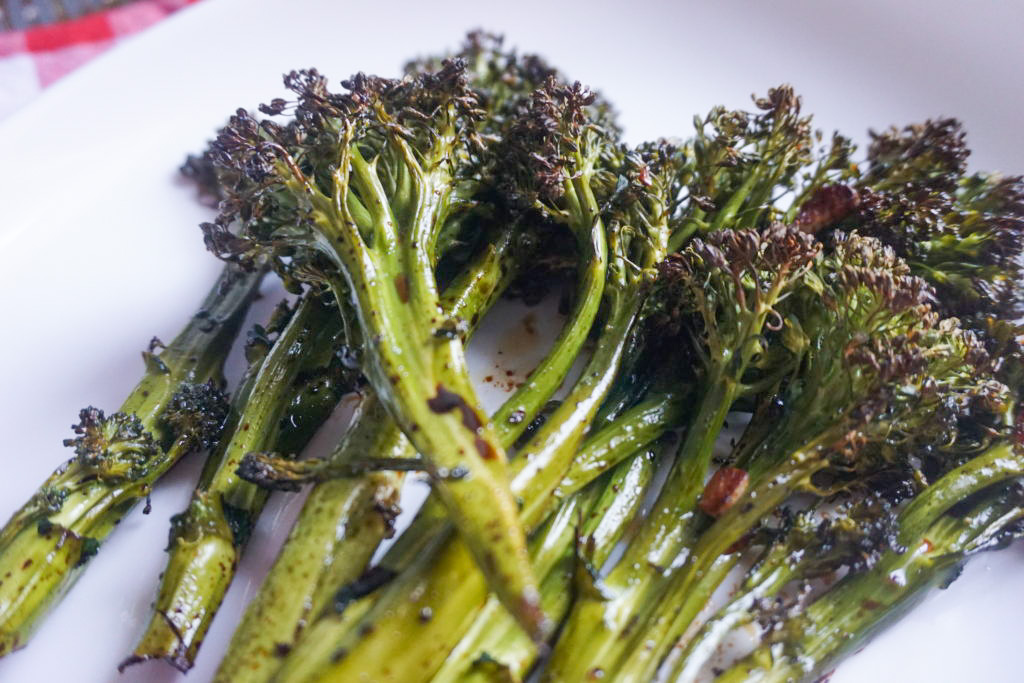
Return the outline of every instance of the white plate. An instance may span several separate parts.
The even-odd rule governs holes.
[[[967,122],[976,167],[1022,172],[1024,140],[1018,129],[1024,98],[1019,79],[1024,57],[1018,31],[1024,20],[1021,3],[902,2],[820,3],[560,2],[523,0],[501,7],[478,3],[346,3],[310,0],[210,0],[179,14],[72,75],[0,125],[0,285],[5,294],[0,341],[0,467],[0,517],[6,518],[69,453],[59,445],[84,404],[115,409],[142,370],[137,353],[153,335],[172,336],[191,311],[219,267],[204,251],[195,224],[207,216],[174,174],[185,152],[195,150],[236,106],[252,107],[280,92],[279,73],[314,64],[336,81],[357,70],[393,74],[407,57],[457,45],[464,31],[477,25],[504,32],[520,49],[542,53],[567,72],[603,90],[619,107],[630,139],[689,134],[691,117],[717,103],[745,107],[749,95],[786,80],[795,84],[820,127],[862,136],[867,128],[955,114]],[[180,676],[159,663],[138,667],[119,677],[113,668],[130,650],[143,624],[163,562],[167,517],[183,508],[200,463],[196,459],[176,469],[156,493],[152,515],[131,514],[26,649],[0,661],[0,681],[174,681]],[[977,557],[951,589],[932,598],[834,674],[834,681],[1019,681],[1020,614],[1024,613],[1024,548]],[[298,499],[278,495],[268,508],[190,679],[208,680],[239,616],[297,511]]]

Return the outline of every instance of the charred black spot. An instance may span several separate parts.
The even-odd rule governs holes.
[[[334,608],[336,612],[342,612],[352,602],[368,595],[393,580],[397,575],[396,571],[380,566],[376,566],[369,569],[354,581],[342,587],[336,594],[334,600]]]
[[[482,427],[482,422],[476,412],[465,400],[460,394],[447,390],[443,385],[437,384],[437,395],[427,401],[428,406],[434,413],[443,414],[458,409],[461,414],[463,425],[471,431],[475,432]]]

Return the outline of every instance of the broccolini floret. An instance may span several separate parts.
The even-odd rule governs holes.
[[[195,316],[172,342],[143,352],[146,373],[118,411],[108,415],[93,406],[82,410],[79,423],[72,428],[76,436],[64,442],[76,455],[56,470],[0,532],[0,565],[10,577],[0,585],[0,655],[23,647],[49,609],[59,600],[117,524],[138,501],[147,499],[154,484],[185,454],[207,448],[216,441],[225,416],[221,367],[262,277],[262,268],[247,274],[227,265]]]

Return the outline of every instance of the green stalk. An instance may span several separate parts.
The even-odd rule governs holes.
[[[605,292],[608,272],[608,246],[605,227],[599,216],[598,205],[589,184],[593,171],[592,161],[582,165],[580,177],[565,181],[565,192],[574,208],[568,221],[576,236],[585,264],[577,279],[577,288],[574,294],[575,305],[568,320],[543,361],[531,371],[528,382],[507,399],[492,420],[504,447],[511,447],[564,381],[588,336]],[[444,512],[434,499],[430,498],[421,510],[410,529],[400,537],[380,563],[398,574],[421,554],[426,543],[444,528],[447,522]]]
[[[666,495],[660,496],[652,516],[638,542],[637,547],[644,548],[647,561],[661,567],[667,567],[695,534],[695,508],[704,487],[706,475],[710,467],[715,444],[727,417],[740,391],[740,384],[730,377],[712,378],[700,409],[688,430],[675,465],[665,486]]]
[[[58,468],[0,532],[0,576],[6,577],[0,586],[0,656],[24,646],[44,616],[72,584],[101,543],[127,513],[180,458],[200,445],[203,436],[192,431],[178,431],[164,420],[165,411],[184,384],[222,381],[221,367],[262,278],[262,272],[244,273],[232,266],[226,267],[199,309],[179,335],[159,353],[145,352],[146,374],[124,402],[120,412],[126,419],[137,418],[138,433],[131,443],[111,443],[105,452],[76,457]],[[119,416],[111,415],[108,424]]]
[[[608,265],[608,247],[603,223],[596,219],[591,222],[589,232],[581,230],[578,238],[580,270],[574,295],[574,307],[547,355],[529,375],[525,383],[510,396],[494,416],[493,421],[499,437],[504,443],[514,443],[528,426],[532,416],[537,415],[561,384],[590,333],[601,304]]]
[[[564,550],[558,560],[546,568],[534,565],[542,577],[543,604],[546,612],[557,622],[566,614],[571,603],[574,575],[579,572],[588,572],[590,567],[600,567],[632,522],[654,473],[654,458],[645,451],[618,465],[605,483],[599,499],[583,520],[582,527],[560,540]],[[432,680],[439,682],[450,681],[491,681],[496,668],[513,680],[522,680],[537,659],[539,649],[501,608],[492,596],[471,627]],[[581,494],[575,494],[563,504],[563,511]],[[563,516],[561,510],[553,520]]]
[[[233,432],[228,440],[224,438],[204,470],[188,508],[172,519],[167,561],[149,623],[131,655],[120,667],[154,659],[163,659],[183,672],[191,668],[200,645],[233,578],[234,571],[269,493],[239,478],[235,472],[244,454],[273,448],[281,432],[280,425],[291,398],[296,395],[296,379],[303,368],[312,370],[329,362],[341,326],[337,310],[320,302],[317,296],[307,295],[300,302],[246,390],[239,392],[233,408]],[[330,412],[331,404],[304,430],[306,441]]]
[[[374,635],[384,628],[374,615],[382,615],[394,628],[386,633],[397,640],[380,639],[378,648],[392,650],[396,643],[415,643],[417,647],[405,647],[406,653],[388,651],[387,658],[372,660],[388,669],[385,675],[401,681],[404,674],[398,667],[407,665],[420,676],[440,665],[487,599],[487,587],[481,574],[474,570],[464,547],[452,541],[450,533],[441,533],[431,539],[415,553],[394,582],[378,596],[372,596],[349,604],[341,614],[326,614],[310,627],[284,663],[275,681],[299,681],[326,675],[331,663],[344,664],[351,650],[347,641]],[[594,462],[618,463],[632,452],[629,440],[608,439],[603,429],[600,440],[608,447],[606,451],[590,451]],[[649,416],[645,411],[625,415],[607,428],[626,433],[645,426]],[[417,636],[414,642],[397,637],[402,628]],[[592,481],[606,470],[590,468],[585,471]],[[577,478],[563,486],[581,488],[588,482]],[[514,489],[525,484],[521,476],[512,481]],[[420,621],[420,614],[432,614],[427,624]],[[337,680],[344,680],[345,672],[336,672]],[[341,653],[346,654],[334,662]]]
[[[421,576],[410,576],[391,585],[370,610],[364,620],[373,628],[360,627],[346,639],[348,654],[330,666],[328,680],[348,680],[357,672],[376,680],[408,680],[409,676],[429,674],[438,668],[486,602],[487,593],[478,573],[464,566],[465,552],[457,541],[447,545],[430,571]],[[580,380],[560,406],[525,447],[515,462],[516,475],[512,482],[512,491],[522,501],[521,522],[530,533],[540,525],[550,497],[567,470],[585,431],[611,386],[642,297],[635,289],[635,294],[612,299],[609,316],[597,347]],[[414,648],[399,646],[414,637],[425,646]],[[423,613],[433,614],[429,624],[423,624]]]
[[[582,202],[583,219],[589,220],[588,240],[579,240],[581,247],[585,243],[590,245],[583,253],[591,256],[578,277],[574,299],[576,303],[565,325],[545,357],[530,373],[529,380],[506,400],[491,419],[503,447],[510,448],[560,387],[582,349],[600,305],[607,271],[607,248],[603,224],[593,216],[597,205],[588,191],[589,202]],[[380,563],[390,571],[399,574],[421,554],[426,544],[446,527],[448,520],[446,511],[432,495],[420,510],[412,525],[389,550]],[[443,304],[461,302],[465,297],[456,293],[471,283],[468,277],[461,285],[457,282],[443,295]],[[506,268],[502,273],[514,273],[514,269]],[[462,319],[472,319],[476,317],[463,315]]]
[[[734,505],[697,537],[697,500],[704,478],[695,480],[680,474],[687,469],[680,466],[709,456],[714,442],[692,429],[693,440],[685,440],[677,468],[666,484],[667,502],[659,499],[643,531],[605,581],[613,592],[609,599],[578,603],[552,658],[550,677],[555,680],[570,680],[580,663],[570,655],[576,648],[590,648],[579,656],[606,675],[621,676],[625,680],[643,680],[654,673],[648,668],[656,663],[670,632],[678,639],[698,615],[738,558],[724,553],[804,483],[817,468],[813,444],[795,453],[786,465],[766,475],[763,483],[743,498],[751,505]],[[682,568],[665,570],[685,549],[690,548]],[[690,456],[690,443],[706,450]],[[720,396],[703,407],[714,416],[713,406]],[[671,527],[674,518],[676,526],[689,528],[681,531]]]
[[[433,245],[456,192],[451,168],[460,144],[452,102],[439,115],[428,150],[416,151],[397,134],[388,135],[384,150],[371,164],[363,158],[356,140],[343,136],[332,199],[323,194],[294,167],[280,162],[292,190],[311,199],[319,247],[344,276],[364,338],[364,372],[385,406],[416,449],[437,470],[466,472],[466,476],[438,480],[435,490],[497,594],[528,630],[539,635],[545,621],[537,605],[538,589],[530,568],[525,538],[509,488],[504,449],[478,401],[468,375],[462,341],[455,336],[441,333],[444,325],[432,262]],[[396,164],[400,182],[394,196],[387,195],[376,166],[384,156]],[[347,201],[350,192],[357,194],[373,221],[360,227]],[[341,306],[349,304],[337,280],[334,284]]]
[[[709,233],[728,227],[747,227],[745,226],[733,226],[732,222],[740,208],[757,185],[761,178],[762,166],[758,164],[745,178],[743,182],[731,196],[716,214],[708,229]]]
[[[681,227],[673,232],[669,237],[668,248],[670,253],[674,253],[680,250],[696,233],[705,234],[727,228],[733,228],[748,227],[733,224],[733,219],[756,187],[761,178],[761,168],[759,164],[752,171],[748,173],[738,188],[732,193],[719,210],[714,211],[709,223],[706,212],[695,205],[691,210],[692,215],[687,218]]]
[[[668,680],[690,681],[696,680],[700,672],[715,654],[727,636],[739,626],[754,621],[753,608],[760,600],[773,597],[798,574],[803,565],[801,556],[792,556],[783,545],[779,551],[769,552],[769,556],[751,570],[734,597],[703,624],[698,632],[688,639],[683,638],[675,644],[669,663],[671,671],[667,676]],[[806,548],[800,548],[798,552],[806,554]]]
[[[738,384],[730,382],[715,381],[710,383],[680,449],[675,467],[651,515],[640,534],[603,582],[606,595],[581,599],[576,603],[556,646],[545,675],[552,680],[585,680],[592,670],[608,671],[628,639],[631,616],[640,612],[657,590],[661,568],[667,567],[675,558],[686,539],[683,530],[692,529],[695,505],[703,485],[703,474],[695,480],[691,472],[709,465],[715,441],[738,391]]]
[[[394,508],[404,479],[404,472],[383,471],[356,478],[328,479],[314,485],[294,526],[258,593],[250,604],[215,675],[215,680],[251,683],[269,680],[280,665],[280,658],[290,650],[310,621],[331,604],[338,587],[351,583],[361,575],[380,542],[392,531],[387,511]],[[449,317],[467,321],[466,339],[515,276],[518,262],[512,230],[497,230],[495,238],[443,293],[442,304]],[[365,457],[412,458],[417,454],[371,389],[367,389],[347,434],[329,458],[329,464],[343,465]],[[446,522],[443,508],[435,503],[435,528],[442,528]],[[425,541],[432,535],[424,522],[419,522]]]
[[[986,452],[942,478],[911,503],[900,517],[900,542],[907,548],[903,553],[889,552],[870,571],[847,578],[821,596],[801,615],[794,617],[794,628],[786,629],[786,642],[764,644],[717,679],[724,682],[810,680],[832,667],[845,656],[860,649],[870,638],[905,614],[931,587],[947,582],[970,553],[986,548],[999,531],[1024,514],[1019,504],[986,497],[966,517],[945,514],[949,506],[978,491],[1024,475],[1024,457],[1019,448],[1004,442],[991,447]]]
[[[440,682],[490,683],[496,681],[519,683],[526,679],[531,667],[538,658],[538,645],[523,634],[522,630],[495,610],[493,600],[489,599],[468,633],[449,657],[440,671],[430,680]],[[573,563],[571,558],[565,558],[543,578],[541,584],[543,609],[556,623],[571,605],[572,591]]]
[[[627,410],[596,432],[589,435],[549,500],[549,505],[554,505],[570,496],[592,481],[601,473],[607,471],[618,464],[618,460],[647,447],[681,422],[688,410],[690,395],[684,390],[652,393],[636,405]],[[628,430],[622,427],[628,423]]]
[[[569,469],[584,437],[615,380],[634,324],[638,317],[645,294],[638,288],[608,287],[605,291],[609,309],[595,349],[580,378],[564,399],[519,453],[512,466],[514,473],[513,490],[522,503],[519,517],[526,527],[532,529],[542,522],[550,508],[550,500]]]
[[[497,650],[477,650],[477,638],[481,639],[481,646],[495,645],[515,651],[524,649],[523,655],[529,658],[537,652],[537,643],[531,641],[501,608],[494,596],[489,596],[483,606],[463,631],[466,635],[445,661],[449,671],[442,667],[432,679],[439,681],[457,680],[457,675],[471,668],[481,655],[489,661],[489,669],[498,667],[512,676],[516,676],[513,660],[497,655]],[[531,558],[545,588],[545,606],[555,608],[556,612],[545,612],[554,616],[564,601],[567,605],[567,594],[558,595],[552,591],[552,584],[561,584],[565,589],[571,577],[571,560],[566,567],[565,557],[579,531],[578,525],[581,519],[590,517],[598,491],[588,487],[586,491],[565,501],[552,518],[540,528],[530,540]]]
[[[608,253],[615,255],[608,267],[604,289],[605,321],[594,353],[580,379],[563,402],[519,454],[512,483],[512,491],[522,502],[520,521],[528,531],[536,528],[549,512],[549,502],[615,380],[646,295],[649,280],[666,247],[668,224],[663,210],[650,220],[642,216],[635,232],[620,225],[608,235]],[[395,598],[407,587],[401,581],[388,588],[367,611],[366,619],[373,622],[372,630],[361,627],[347,638],[349,655],[338,662],[341,668],[364,658],[353,651],[357,644],[368,660],[384,666],[390,672],[400,672],[415,656],[410,652],[383,654],[394,646],[379,634],[414,629],[421,632],[419,612],[410,611],[410,605],[418,601],[429,603],[453,591],[439,590],[425,597],[421,591],[412,599]],[[459,596],[450,602],[449,620],[434,619],[442,633],[432,640],[429,657],[416,664],[421,672],[439,666],[451,647],[456,645],[463,625],[472,621],[472,612],[481,607],[486,594],[473,601],[472,595],[482,588],[469,580],[459,587]],[[595,251],[604,243],[596,203],[587,174],[565,180],[565,199],[570,205],[571,224],[590,227]],[[446,583],[448,568],[458,566],[459,552],[445,550],[438,573]],[[442,606],[423,603],[420,608],[435,614]],[[400,540],[396,554],[410,556]],[[348,620],[344,618],[324,627],[329,630]],[[640,268],[628,259],[631,247]],[[400,605],[389,609],[393,601]],[[471,604],[469,615],[464,611]]]
[[[783,229],[790,248],[785,254],[758,250],[756,256],[729,247],[738,234],[756,241],[774,233],[720,233],[710,241],[720,240],[719,262],[693,260],[684,280],[705,323],[703,353],[705,362],[704,395],[667,480],[641,532],[606,579],[607,594],[599,599],[582,599],[576,603],[553,654],[547,673],[553,680],[584,680],[590,670],[614,672],[621,657],[647,648],[635,647],[638,627],[653,605],[666,604],[660,595],[665,582],[676,572],[674,565],[694,539],[705,517],[696,509],[710,466],[715,442],[736,399],[752,389],[742,383],[754,356],[763,350],[762,334],[773,307],[810,266],[817,249],[805,238]],[[714,301],[719,296],[732,297],[736,305],[718,309]],[[699,244],[683,258],[694,259],[708,244]],[[744,284],[747,278],[755,285]]]
[[[214,681],[267,681],[274,674],[283,656],[310,622],[332,599],[337,586],[350,583],[362,573],[381,540],[390,531],[389,518],[378,511],[396,503],[402,476],[393,472],[380,472],[357,478],[326,480],[312,488],[300,514],[276,560],[235,631],[232,640],[215,676]],[[371,454],[384,457],[408,457],[408,444],[372,392],[362,400],[350,428],[339,445],[335,457],[353,459]]]
[[[614,672],[627,680],[642,680],[654,674],[661,658],[691,626],[728,573],[718,570],[737,559],[738,552],[727,552],[762,520],[797,491],[808,489],[812,475],[823,466],[818,454],[820,444],[834,442],[834,434],[827,433],[792,454],[787,460],[770,471],[745,494],[740,503],[732,506],[699,536],[682,568],[670,576],[659,588],[661,599],[648,609],[641,633],[637,632],[636,639],[642,638],[649,645],[639,650],[624,648],[622,657],[616,662]]]
[[[943,477],[912,500],[901,515],[900,529],[900,542],[904,545],[910,544],[943,512],[969,496],[992,484],[1024,474],[1024,452],[1013,444],[1003,441],[988,448],[984,453],[970,460]]]

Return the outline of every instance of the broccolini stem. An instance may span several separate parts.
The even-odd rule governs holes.
[[[573,591],[574,576],[600,567],[617,542],[621,539],[634,519],[654,472],[654,458],[644,450],[621,463],[612,471],[606,482],[596,482],[566,500],[557,514],[545,525],[545,529],[556,525],[565,512],[575,513],[570,503],[590,491],[602,488],[600,496],[586,515],[579,515],[580,524],[574,534],[558,539],[563,553],[545,569],[535,564],[536,570],[543,575],[542,586],[544,610],[557,622],[567,613]],[[503,613],[494,598],[490,597],[486,606],[432,680],[439,683],[445,681],[487,681],[494,667],[509,672],[514,680],[523,679],[537,659],[538,649],[507,614]]]
[[[485,315],[505,291],[518,274],[520,261],[528,255],[515,243],[519,233],[505,225],[498,225],[491,232],[493,237],[474,258],[440,294],[441,311],[450,319],[462,322],[457,331],[464,342],[472,335]],[[503,444],[510,442],[503,439]]]
[[[523,502],[519,517],[527,529],[534,529],[544,520],[552,495],[569,470],[578,449],[598,410],[613,386],[634,324],[646,294],[639,287],[628,289],[610,287],[605,290],[609,311],[599,336],[596,349],[586,365],[580,378],[560,404],[518,454],[512,465],[514,475],[512,489]]]
[[[538,592],[530,567],[525,538],[508,485],[504,451],[488,419],[482,413],[469,378],[461,339],[446,335],[428,250],[452,192],[447,159],[457,133],[448,125],[437,133],[436,158],[425,159],[423,169],[402,142],[395,151],[408,151],[407,168],[415,198],[404,227],[408,231],[400,245],[393,243],[392,205],[372,170],[364,167],[355,144],[345,148],[343,166],[353,164],[348,183],[377,208],[373,229],[375,243],[364,242],[343,206],[327,207],[320,229],[329,243],[328,254],[343,269],[366,342],[364,372],[403,432],[422,455],[438,470],[465,472],[467,476],[437,480],[436,491],[503,603],[520,619],[526,629],[540,635],[545,620],[536,603]]]
[[[0,587],[0,656],[24,646],[44,616],[72,584],[101,543],[126,514],[181,457],[214,441],[222,418],[214,389],[197,386],[205,382],[221,383],[221,367],[262,278],[262,270],[248,273],[227,265],[199,309],[179,335],[159,353],[145,352],[146,373],[116,414],[107,417],[93,408],[82,412],[81,437],[67,444],[76,446],[77,456],[56,470],[27,504],[14,514],[0,534],[0,565],[3,575],[10,575]]]
[[[530,374],[525,383],[514,392],[494,416],[493,424],[503,442],[514,443],[528,426],[531,418],[526,416],[536,416],[565,379],[589,334],[600,307],[605,284],[608,264],[608,249],[603,222],[595,219],[589,232],[577,240],[580,247],[578,283],[574,295],[574,307],[547,355]]]
[[[546,509],[541,515],[545,519],[553,513],[559,503],[582,489],[604,473],[635,452],[647,447],[677,425],[680,417],[686,411],[688,394],[682,391],[654,394],[613,420],[609,420],[605,427],[587,438],[573,462],[571,467],[554,492],[547,500]],[[429,498],[413,525],[398,540],[381,562],[390,574],[399,574],[421,556],[431,540],[443,531],[447,524],[443,509]]]
[[[313,488],[292,531],[270,571],[235,632],[227,652],[218,669],[215,680],[252,683],[269,680],[309,622],[330,605],[338,588],[358,579],[380,541],[391,532],[391,518],[404,477],[402,472],[384,471],[353,479],[323,480]],[[442,294],[441,303],[449,317],[467,321],[461,332],[465,340],[515,276],[521,254],[516,252],[514,231],[498,228],[494,238]],[[417,454],[372,390],[368,387],[349,431],[329,459],[328,470],[333,463],[341,466],[368,455],[386,458],[414,458]],[[427,524],[425,513],[418,520],[418,530],[424,543],[447,525],[444,510],[435,500],[436,524]]]
[[[595,479],[595,473],[604,472],[631,454],[647,447],[680,423],[688,408],[690,396],[685,390],[652,394],[608,423],[602,428],[588,437],[563,477],[551,498],[552,502],[567,498]]]
[[[636,343],[636,322],[644,301],[653,267],[664,255],[668,229],[665,211],[660,211],[643,232],[650,243],[636,238],[643,245],[640,268],[626,258],[621,226],[609,234],[598,217],[599,210],[588,180],[592,169],[565,181],[565,196],[571,200],[574,230],[583,252],[599,257],[579,276],[582,287],[577,296],[603,297],[608,309],[595,354],[575,387],[542,428],[521,451],[527,454],[513,465],[514,472],[526,467],[543,469],[545,474],[533,483],[541,495],[537,496],[521,491],[521,498],[538,501],[536,510],[528,511],[528,525],[541,522],[559,501],[542,493],[541,488],[552,493],[570,464],[573,452],[585,432],[591,428],[598,410],[611,390],[624,358]],[[526,426],[564,377],[586,336],[564,333],[557,340],[547,360],[531,373],[531,378],[543,377],[527,386],[530,390],[527,401],[518,393],[509,399],[501,410],[512,414]],[[384,559],[383,565],[399,571],[418,555],[424,539],[431,537],[424,529],[441,527],[436,506],[428,503],[409,532],[403,535]],[[597,310],[597,301],[584,305],[578,302],[576,314],[571,318],[567,329],[579,326]],[[496,423],[500,435],[513,439],[521,429],[503,430],[501,420]],[[621,443],[619,458],[634,450]],[[595,283],[594,278],[598,272],[605,273],[606,281]],[[638,429],[637,438],[650,436],[650,430]],[[528,474],[515,477],[526,487]],[[613,461],[598,465],[609,468]],[[581,484],[590,480],[584,477]]]
[[[401,680],[406,667],[414,667],[420,674],[432,671],[442,663],[483,604],[484,598],[476,597],[484,588],[467,575],[475,573],[460,569],[461,578],[453,579],[451,573],[464,556],[461,550],[451,548],[449,544],[425,577],[410,577],[392,584],[370,610],[367,619],[372,620],[374,629],[359,628],[347,648],[347,655],[332,665],[330,675],[341,681],[358,671],[371,677],[396,677]],[[512,490],[522,501],[521,522],[529,533],[540,525],[549,506],[548,500],[567,471],[585,432],[617,376],[620,362],[645,296],[643,289],[632,282],[630,287],[607,287],[605,293],[609,310],[598,344],[581,377],[562,404],[524,448],[515,462],[516,474],[512,482]],[[397,652],[395,633],[415,631],[422,638],[429,630],[431,643],[428,654],[404,648]],[[447,616],[426,627],[422,625],[419,609]],[[410,587],[414,594],[401,597]]]
[[[399,575],[384,591],[349,604],[341,614],[325,614],[307,630],[302,640],[286,659],[276,681],[299,681],[314,676],[325,676],[332,662],[339,667],[337,680],[343,680],[345,663],[357,654],[348,642],[352,639],[364,640],[383,627],[375,615],[383,615],[390,628],[415,630],[422,642],[429,643],[430,652],[414,658],[410,651],[408,666],[414,666],[418,675],[440,665],[486,601],[487,588],[482,576],[472,568],[464,547],[446,531],[407,547],[401,555],[399,564],[382,563],[390,575]],[[630,453],[626,449],[631,440],[610,438],[612,429],[623,435],[649,427],[651,413],[666,415],[673,411],[652,411],[649,405],[646,410],[629,411],[594,436],[605,448],[588,450],[589,440],[582,446],[594,463],[608,463],[605,469],[597,466],[586,468],[562,486],[562,490],[580,490]],[[406,662],[403,652],[394,652],[396,641],[371,639],[377,651],[372,655],[366,654],[360,641],[359,662],[351,661],[352,667],[385,665],[399,681]],[[421,622],[421,614],[439,615],[442,608],[451,618]],[[521,475],[512,482],[515,491],[526,484]],[[347,655],[339,660],[334,656],[343,651]],[[416,528],[415,523],[398,542]],[[658,433],[670,428],[664,423]]]
[[[281,434],[281,422],[291,399],[298,398],[296,380],[303,367],[313,372],[319,364],[330,362],[341,327],[337,309],[323,303],[317,295],[308,294],[299,301],[289,321],[245,391],[239,392],[233,407],[231,438],[223,440],[205,469],[188,508],[172,519],[167,566],[163,574],[150,621],[132,654],[120,667],[160,657],[183,672],[190,669],[203,639],[234,576],[234,571],[268,495],[267,491],[238,478],[235,470],[245,453],[270,449]],[[305,420],[307,441],[334,405],[330,400],[327,411],[319,410],[317,418]],[[329,386],[319,387],[320,392],[341,396]]]
[[[822,466],[813,456],[823,441],[828,443],[829,433],[825,438],[816,440],[792,454],[784,464],[769,472],[740,499],[740,503],[729,508],[697,538],[682,568],[671,575],[661,588],[662,599],[649,610],[642,634],[644,641],[652,644],[641,651],[627,649],[614,670],[642,679],[646,676],[653,676],[661,658],[688,629],[727,574],[722,568],[737,561],[739,552],[729,551],[763,519],[797,491],[809,484],[811,476]]]
[[[740,225],[734,225],[733,220],[740,208],[746,201],[761,179],[762,168],[759,164],[747,175],[743,183],[730,197],[724,205],[716,214],[707,231],[716,231],[726,227],[733,228],[745,227]]]
[[[645,528],[650,530],[638,539],[637,548],[645,548],[645,555],[649,561],[661,566],[667,566],[695,534],[696,504],[704,487],[706,474],[710,466],[715,443],[740,390],[738,383],[728,377],[713,378],[700,409],[687,432],[674,467],[666,484],[664,500],[659,500],[654,514]]]
[[[1009,478],[1024,475],[1024,452],[1012,443],[1000,440],[981,454],[973,458],[943,477],[912,500],[901,515],[899,541],[905,545],[911,543],[943,512],[981,489]]]
[[[252,682],[270,680],[281,660],[305,628],[332,599],[337,588],[356,579],[363,571],[380,542],[390,531],[391,513],[403,478],[398,473],[380,472],[357,478],[326,480],[314,486],[273,566],[246,611],[219,666],[214,681]],[[370,393],[360,403],[352,426],[346,433],[334,457],[361,458],[369,453],[390,457],[409,457],[408,444],[380,402]]]
[[[779,553],[761,566],[756,567],[747,576],[742,587],[732,599],[702,625],[699,631],[688,640],[682,639],[676,643],[670,660],[671,672],[668,676],[668,680],[696,680],[701,670],[713,656],[724,640],[735,628],[754,619],[752,608],[760,600],[774,596],[796,575],[801,566],[800,558],[784,553]]]
[[[585,680],[591,671],[611,672],[618,655],[625,649],[626,633],[631,616],[641,611],[658,584],[659,568],[667,567],[675,558],[694,530],[697,498],[703,484],[703,473],[696,482],[679,472],[688,464],[705,467],[709,463],[715,440],[739,389],[736,383],[722,380],[710,382],[678,454],[673,471],[649,519],[605,581],[609,594],[596,599],[583,597],[575,604],[553,654],[546,674],[553,680]]]

